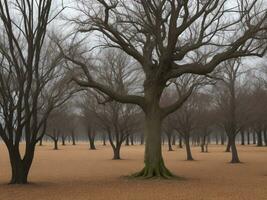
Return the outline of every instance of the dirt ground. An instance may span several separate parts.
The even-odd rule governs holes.
[[[45,144],[45,146],[37,147],[34,163],[30,172],[29,180],[31,184],[23,186],[11,186],[7,184],[10,177],[10,169],[6,148],[1,143],[0,148],[0,200],[103,200],[153,200],[157,199],[164,200],[183,200],[187,199],[198,200],[220,200],[225,199],[230,200],[234,199],[247,200],[267,200],[267,147],[258,148],[253,146],[242,147],[238,146],[240,158],[244,163],[240,164],[229,164],[230,154],[223,151],[225,147],[219,146],[209,146],[210,153],[200,153],[199,147],[192,147],[193,156],[197,161],[185,161],[185,150],[175,148],[175,151],[169,153],[164,146],[164,156],[166,164],[171,171],[177,175],[186,178],[182,180],[134,180],[123,177],[141,169],[143,165],[143,155],[144,147],[139,145],[131,146],[122,148],[122,155],[123,160],[111,160],[112,156],[112,149],[108,146],[104,147],[100,145],[97,146],[98,150],[88,150],[87,144],[79,144],[75,146],[68,145],[64,147],[60,146],[60,150],[56,151],[52,149],[52,144]]]

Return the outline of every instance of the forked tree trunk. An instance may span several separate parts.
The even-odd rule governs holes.
[[[236,146],[235,141],[236,136],[235,134],[231,134],[229,138],[230,143],[231,147],[232,156],[231,163],[240,163],[240,162]]]
[[[153,108],[147,114],[146,112],[145,121],[145,156],[144,161],[145,167],[139,172],[135,174],[134,175],[134,176],[147,178],[158,177],[169,178],[173,176],[171,173],[165,166],[162,155],[161,138],[161,130],[162,120],[160,116],[159,110],[155,107]]]
[[[185,139],[185,144],[186,148],[187,158],[186,160],[190,161],[194,160],[192,156],[190,145],[190,138],[187,134],[184,139]]]
[[[111,133],[109,129],[107,130],[108,134],[108,138],[111,146],[113,150],[113,160],[119,160],[121,159],[120,154],[121,146],[124,140],[123,137],[119,137],[122,135],[119,133],[116,134],[116,139],[115,137],[113,142],[113,138]],[[114,142],[115,140],[115,144]]]
[[[113,160],[120,160],[121,159],[120,155],[120,151],[121,145],[117,145],[116,147],[113,147],[113,154],[114,152],[113,156]]]
[[[28,182],[28,175],[33,159],[34,155],[34,151],[35,147],[34,146],[30,146],[28,150],[26,150],[25,154],[24,159],[21,159],[21,158],[18,147],[8,148],[9,152],[9,156],[12,170],[12,174],[10,182],[10,184],[27,184]]]

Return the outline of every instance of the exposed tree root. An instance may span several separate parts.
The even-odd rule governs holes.
[[[149,179],[154,178],[159,178],[168,179],[177,178],[177,176],[173,175],[165,166],[163,162],[163,161],[156,165],[152,165],[146,164],[144,168],[139,172],[136,173],[132,175],[132,177],[139,178]]]

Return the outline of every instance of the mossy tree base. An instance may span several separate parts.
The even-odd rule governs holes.
[[[146,164],[144,168],[139,172],[136,173],[132,175],[132,177],[139,178],[149,179],[152,178],[160,178],[167,179],[178,178],[170,172],[165,166],[163,161],[158,164],[159,165],[154,165]]]

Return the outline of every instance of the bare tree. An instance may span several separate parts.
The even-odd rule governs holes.
[[[266,90],[264,86],[264,80],[260,79],[259,79],[254,82],[250,100],[250,104],[251,110],[250,114],[251,122],[250,120],[251,129],[257,136],[257,146],[262,147],[263,145],[264,140],[266,145],[266,139],[267,119],[267,110],[266,108],[267,94]]]
[[[80,117],[87,136],[89,141],[89,146],[90,150],[96,150],[95,143],[96,131],[98,131],[97,127],[98,125],[94,110],[95,110],[97,106],[97,102],[93,100],[94,96],[88,91],[86,91],[80,104],[79,103],[79,107],[81,111],[81,115]]]
[[[238,82],[238,79],[244,72],[239,71],[242,64],[240,60],[229,60],[223,64],[223,74],[221,78],[222,84],[217,86],[216,93],[218,94],[217,103],[219,109],[221,114],[219,114],[220,119],[219,120],[223,127],[228,137],[228,143],[226,151],[230,151],[231,147],[232,157],[231,163],[240,163],[237,150],[235,142],[237,134],[245,128],[246,123],[248,123],[247,116],[248,110],[245,108],[248,106],[242,106],[244,101],[242,93],[242,90],[240,90],[240,82]]]
[[[197,111],[196,115],[197,121],[197,130],[195,131],[198,136],[200,136],[201,139],[200,143],[201,148],[201,152],[208,152],[208,146],[209,140],[208,142],[209,137],[212,133],[214,129],[215,122],[214,117],[215,114],[214,109],[215,109],[213,105],[212,107],[211,101],[212,103],[212,96],[209,94],[202,93],[198,93],[198,96],[196,100],[197,102]]]
[[[184,140],[185,145],[186,149],[187,160],[194,160],[192,156],[192,155],[190,147],[190,139],[194,131],[196,130],[197,126],[197,119],[198,115],[197,107],[196,94],[195,94],[191,96],[189,100],[185,102],[181,108],[170,116],[172,119],[172,125],[173,129],[177,131],[179,134]]]
[[[50,112],[56,107],[64,101],[65,97],[67,82],[62,79],[62,75],[63,70],[56,67],[61,63],[62,54],[54,51],[56,48],[48,42],[46,35],[48,25],[58,14],[50,15],[52,0],[31,1],[4,0],[0,2],[0,25],[1,29],[0,50],[1,61],[0,74],[0,135],[7,147],[9,154],[12,171],[11,184],[23,184],[27,183],[28,174],[33,160],[36,143],[42,138],[45,132],[45,124]],[[25,153],[21,154],[19,147],[21,140],[25,138]]]
[[[266,39],[260,36],[266,29],[266,6],[258,0],[235,0],[231,6],[226,0],[188,1],[179,1],[173,0],[169,1],[135,0],[130,3],[126,0],[96,0],[90,3],[85,0],[79,0],[76,9],[80,11],[77,16],[69,20],[75,25],[78,33],[95,33],[100,39],[102,46],[121,49],[136,60],[140,64],[143,75],[143,95],[130,93],[120,93],[105,84],[101,79],[95,79],[95,74],[87,59],[80,57],[87,56],[76,49],[77,45],[72,45],[71,49],[65,49],[59,44],[61,50],[65,52],[65,58],[77,66],[83,71],[83,75],[74,75],[73,79],[81,86],[94,88],[104,93],[113,99],[122,103],[138,104],[145,113],[145,135],[146,140],[145,157],[145,167],[135,176],[150,177],[157,176],[167,178],[172,176],[171,172],[166,168],[162,157],[161,146],[161,125],[164,118],[182,106],[192,91],[187,92],[171,105],[162,108],[159,104],[163,91],[169,84],[169,80],[188,74],[206,75],[213,71],[217,65],[228,59],[247,56],[262,56],[266,49],[266,43],[256,42],[260,39]],[[189,54],[194,55],[195,50],[209,49],[214,53],[210,55],[207,63],[203,63],[201,59],[196,62],[190,62],[187,58]],[[237,17],[228,17],[233,14]]]

